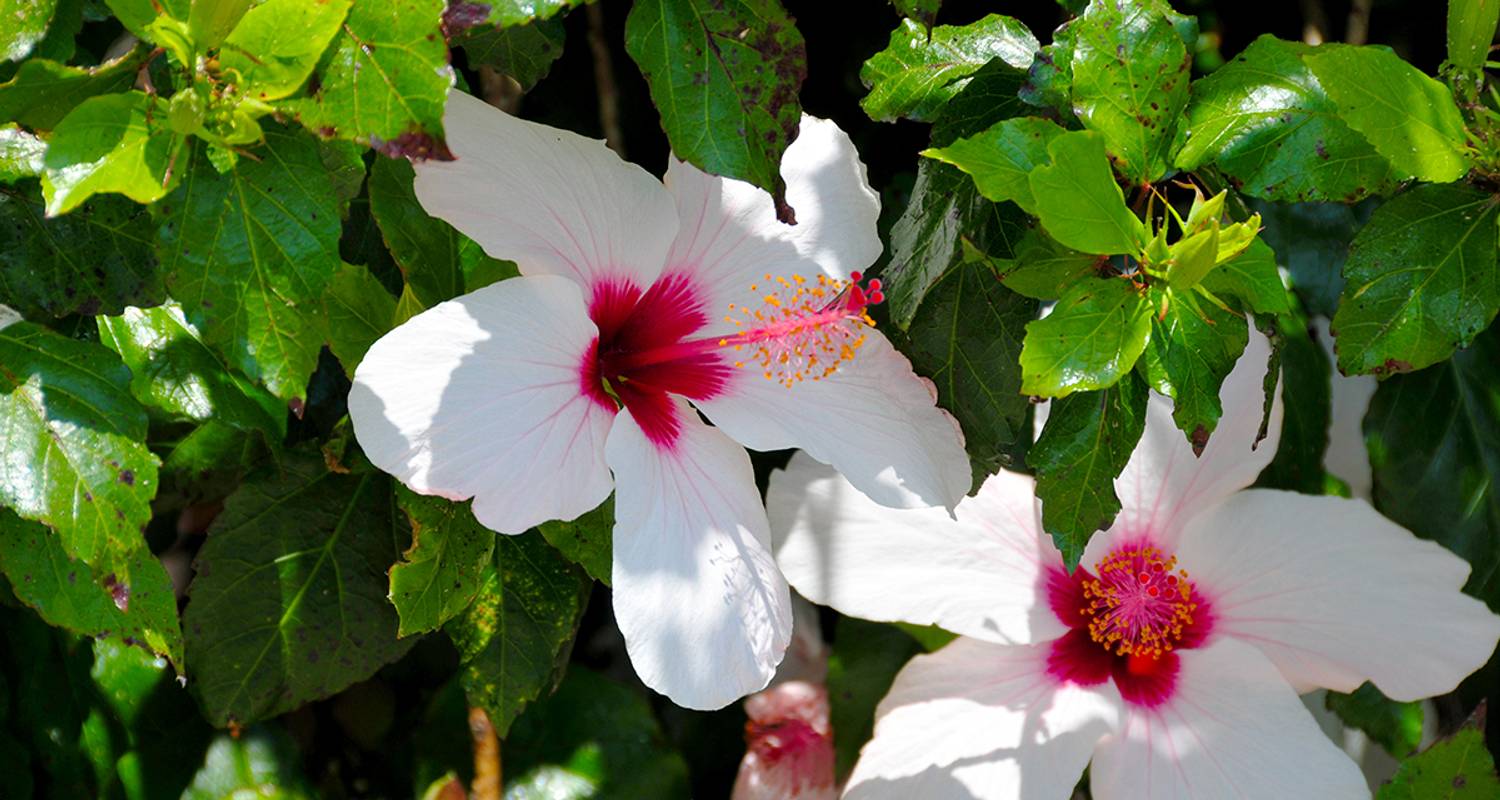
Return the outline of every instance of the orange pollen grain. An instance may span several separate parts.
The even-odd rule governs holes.
[[[806,380],[821,380],[835,373],[843,363],[850,361],[867,339],[867,329],[875,324],[865,309],[884,300],[878,279],[861,286],[859,273],[854,273],[848,282],[820,275],[811,280],[798,275],[787,277],[765,275],[763,281],[750,285],[751,293],[762,301],[759,307],[730,304],[724,320],[739,330],[718,340],[719,346],[748,351],[744,359],[733,362],[738,369],[754,364],[766,378],[790,388]]]
[[[1117,549],[1096,564],[1095,578],[1084,583],[1085,608],[1079,609],[1090,619],[1089,630],[1092,639],[1118,655],[1157,658],[1170,651],[1180,642],[1185,630],[1192,625],[1198,605],[1193,599],[1193,586],[1186,571],[1178,569],[1176,556],[1166,556],[1154,547],[1147,545]]]

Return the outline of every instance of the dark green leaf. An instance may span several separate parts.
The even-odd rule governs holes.
[[[1500,3],[1495,0],[1451,0],[1448,5],[1447,30],[1448,61],[1457,68],[1463,70],[1477,70],[1482,68],[1487,60],[1500,18]]]
[[[840,617],[835,628],[826,683],[829,696],[831,726],[837,733],[834,738],[837,777],[841,780],[846,777],[857,759],[861,747],[870,740],[873,730],[875,709],[881,698],[885,696],[900,669],[922,649],[911,636],[893,625],[871,622],[849,617]]]
[[[180,188],[161,204],[163,221],[156,242],[173,296],[180,299],[191,323],[236,369],[261,382],[279,398],[294,405],[301,403],[325,335],[320,305],[324,290],[339,266],[338,245],[342,205],[318,144],[312,138],[272,125],[266,129],[267,144],[230,173],[221,174],[203,158],[183,159],[187,174]]]
[[[1484,736],[1478,729],[1466,728],[1404,762],[1389,783],[1381,787],[1377,800],[1485,800],[1500,796],[1500,782],[1497,778],[1493,759],[1485,747]]]
[[[1355,238],[1343,270],[1346,281],[1334,323],[1339,369],[1346,374],[1386,374],[1420,369],[1448,357],[1455,349],[1466,346],[1493,320],[1500,307],[1500,285],[1496,273],[1497,219],[1500,209],[1496,196],[1462,185],[1421,185],[1383,204]]]
[[[1152,308],[1167,308],[1166,316],[1152,315],[1150,340],[1145,355],[1147,377],[1153,389],[1174,399],[1173,419],[1197,452],[1201,453],[1223,412],[1219,392],[1222,383],[1234,366],[1248,343],[1248,326],[1243,318],[1200,299],[1192,293],[1153,286],[1150,297]]]
[[[928,149],[921,154],[953,165],[972,177],[980,193],[994,202],[1011,201],[1030,213],[1035,213],[1035,205],[1028,178],[1032,169],[1051,162],[1047,145],[1064,130],[1049,120],[1031,117],[1004,120],[976,136],[960,139],[945,147]]]
[[[892,0],[893,4],[902,15],[908,18],[917,20],[930,29],[935,22],[936,16],[941,4],[941,0]]]
[[[51,130],[72,110],[83,101],[93,96],[127,90],[131,87],[149,52],[143,47],[136,47],[115,59],[96,67],[73,67],[40,58],[25,61],[10,80],[0,85],[0,119],[17,122],[35,130]]]
[[[860,104],[873,120],[888,121],[904,118],[930,122],[936,120],[944,105],[966,86],[971,75],[996,57],[1017,69],[1026,69],[1039,45],[1022,23],[1010,17],[991,14],[966,26],[939,26],[930,30],[911,20],[905,20],[892,34],[887,48],[871,57],[861,68],[860,79],[871,91]]]
[[[592,583],[582,571],[562,558],[536,531],[516,536],[498,536],[491,566],[487,568],[477,597],[467,610],[444,627],[460,651],[463,684],[470,703],[484,708],[498,735],[504,737],[517,715],[542,692],[553,688],[562,675]]]
[[[609,586],[612,579],[612,532],[614,521],[614,504],[612,498],[572,521],[555,520],[542,523],[538,529],[546,540],[569,560],[583,567],[589,576]]]
[[[934,146],[948,146],[959,138],[976,135],[1000,121],[1008,118],[1027,115],[1031,110],[1017,95],[1026,73],[996,57],[968,76],[964,87],[946,103],[932,126],[931,139]]]
[[[626,26],[626,49],[644,74],[674,155],[711,174],[744,180],[769,191],[777,201],[778,216],[790,222],[779,165],[786,147],[795,136],[802,113],[797,97],[807,69],[803,38],[778,0],[726,0],[709,5],[687,0],[638,0],[632,7]]]
[[[396,300],[370,271],[363,266],[343,264],[330,282],[324,294],[324,304],[328,323],[330,348],[343,366],[347,375],[351,376],[370,346],[396,325]]]
[[[223,69],[238,71],[242,88],[248,96],[264,101],[273,101],[289,96],[302,86],[318,63],[320,56],[338,32],[350,8],[351,0],[324,0],[317,2],[302,0],[269,0],[249,10],[225,41],[219,57]]]
[[[524,90],[529,90],[548,73],[553,63],[562,55],[566,32],[559,18],[511,27],[486,26],[467,30],[453,43],[463,48],[472,67],[488,66],[515,79]]]
[[[1275,254],[1265,242],[1257,237],[1242,254],[1213,268],[1203,279],[1200,285],[1217,296],[1239,299],[1244,306],[1257,313],[1280,314],[1290,310],[1290,299],[1277,267]]]
[[[1420,702],[1396,702],[1384,696],[1374,685],[1367,682],[1350,695],[1329,691],[1326,697],[1326,708],[1335,712],[1347,726],[1361,730],[1396,758],[1402,758],[1416,751],[1422,739],[1424,711]]]
[[[1093,532],[1110,527],[1121,507],[1112,482],[1124,468],[1143,433],[1149,392],[1144,382],[1133,372],[1108,389],[1079,394],[1053,401],[1043,431],[1028,453],[1028,462],[1036,474],[1036,493],[1042,504],[1043,525],[1062,554],[1069,571],[1076,567]]]
[[[1286,266],[1291,275],[1291,281],[1309,313],[1331,318],[1335,313],[1343,286],[1341,270],[1348,253],[1349,245],[1379,201],[1372,200],[1354,207],[1331,203],[1257,203],[1256,208],[1262,215],[1264,226],[1261,237],[1275,252],[1277,260]]]
[[[0,188],[0,297],[23,314],[35,318],[120,312],[128,305],[150,306],[161,301],[166,291],[151,246],[152,222],[148,210],[122,197],[96,197],[65,217],[45,218],[42,200],[34,182],[28,182],[9,190]]]
[[[1069,26],[1073,41],[1071,98],[1074,111],[1086,127],[1100,134],[1119,171],[1139,185],[1152,182],[1167,172],[1179,119],[1188,100],[1190,56],[1181,37],[1164,15],[1151,3],[1123,3],[1112,0],[1096,0]]]
[[[1019,97],[1028,104],[1045,109],[1051,109],[1066,118],[1072,118],[1071,83],[1075,33],[1071,19],[1054,31],[1052,43],[1038,50],[1028,70],[1027,79],[1019,91]],[[1088,0],[1078,0],[1080,7]]]
[[[429,215],[417,200],[412,187],[414,173],[409,163],[403,160],[378,160],[370,173],[368,189],[371,209],[390,251],[415,297],[427,308],[464,293],[466,268],[470,270],[483,268],[476,262],[486,260],[499,264],[496,260],[488,258],[478,246],[446,223]]]
[[[1049,234],[1061,244],[1079,251],[1100,254],[1136,253],[1141,246],[1142,222],[1125,206],[1123,194],[1116,183],[1104,150],[1104,139],[1092,132],[1069,132],[1053,138],[1047,147],[1052,162],[1032,169],[1029,178],[1036,214]]]
[[[322,136],[346,139],[369,145],[392,157],[451,158],[443,139],[442,117],[447,95],[454,79],[441,29],[444,0],[355,0],[346,20],[316,70],[317,85],[306,98],[289,101],[286,105],[308,129]]]
[[[57,0],[0,0],[0,19],[7,21],[0,29],[0,61],[18,61],[26,57],[44,37],[57,5]]]
[[[65,214],[96,193],[117,192],[141,203],[152,203],[165,195],[176,175],[170,167],[183,139],[166,125],[167,111],[164,103],[140,91],[91,97],[70,111],[53,131],[44,159],[43,189],[48,216]]]
[[[1469,168],[1466,150],[1467,132],[1450,90],[1385,48],[1337,46],[1321,48],[1303,58],[1330,97],[1338,104],[1340,117],[1363,136],[1399,171],[1426,181],[1447,182],[1460,178]]]
[[[584,4],[593,0],[495,0],[491,5],[490,22],[500,27],[509,27],[523,25],[531,21],[549,19],[564,9]]]
[[[1060,297],[1081,279],[1096,273],[1103,259],[1098,256],[1072,250],[1059,244],[1038,227],[1028,230],[1016,247],[1014,258],[998,260],[994,264],[1000,280],[1011,290],[1033,299],[1052,300]]]
[[[434,630],[463,611],[474,598],[486,568],[490,565],[497,534],[485,528],[474,519],[468,503],[456,503],[437,497],[424,497],[398,486],[396,501],[409,518],[412,532],[412,543],[400,562],[391,567],[389,596],[400,618],[398,636]]]
[[[249,796],[269,797],[278,800],[311,800],[316,796],[300,771],[296,744],[283,729],[271,726],[256,726],[238,735],[220,734],[212,742],[203,765],[180,800],[220,800]]]
[[[196,559],[198,574],[191,586],[186,615],[188,674],[193,676],[207,716],[215,725],[247,724],[336,693],[404,654],[414,640],[397,638],[397,614],[387,599],[387,571],[410,536],[406,518],[395,506],[388,479],[374,472],[352,475],[329,472],[319,454],[304,451],[285,455],[279,473],[247,482],[227,500]]]
[[[1245,194],[1270,200],[1352,202],[1371,195],[1391,192],[1400,176],[1377,150],[1338,115],[1338,108],[1300,57],[1315,50],[1309,46],[1264,35],[1226,65],[1193,85],[1193,100],[1186,113],[1190,136],[1177,157],[1178,166],[1191,170],[1213,161]]]
[[[1141,291],[1123,278],[1089,278],[1077,282],[1058,302],[1050,315],[1028,324],[1020,362],[1022,370],[1022,390],[1025,394],[1047,397],[1062,397],[1076,391],[1102,389],[1112,385],[1131,369],[1144,350],[1151,332],[1153,308]]]
[[[1283,404],[1283,420],[1275,456],[1259,477],[1256,485],[1311,494],[1323,494],[1326,485],[1324,461],[1329,442],[1330,419],[1332,414],[1331,385],[1332,362],[1323,345],[1312,337],[1306,320],[1301,313],[1290,313],[1276,317],[1279,334],[1280,375]]]
[[[1001,468],[1015,466],[1030,440],[1029,404],[1022,392],[1018,362],[1025,325],[1035,317],[1036,303],[1004,288],[986,265],[976,262],[957,266],[930,289],[909,329],[910,344],[904,348],[916,372],[933,380],[937,387],[939,404],[954,415],[965,433],[965,446],[973,463],[976,485]]]

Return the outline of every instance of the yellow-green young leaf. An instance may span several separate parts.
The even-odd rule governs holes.
[[[1447,31],[1448,59],[1453,66],[1462,70],[1477,70],[1482,68],[1487,60],[1500,16],[1500,0],[1451,0],[1448,4]]]
[[[1206,225],[1220,221],[1224,213],[1224,209],[1228,190],[1224,190],[1207,199],[1200,195],[1195,196],[1188,218],[1183,221],[1184,234],[1190,234],[1203,229]]]
[[[1221,264],[1238,256],[1244,252],[1254,240],[1261,227],[1261,218],[1259,214],[1254,214],[1250,219],[1221,227],[1219,231],[1218,246],[1215,263]]]
[[[171,169],[183,139],[168,127],[166,103],[139,91],[93,97],[76,106],[54,129],[44,159],[43,192],[49,217],[69,212],[95,193],[117,192],[141,203],[151,203],[165,196],[186,165]]]
[[[1022,392],[1029,395],[1048,397],[1063,397],[1077,391],[1102,389],[1111,386],[1130,370],[1144,350],[1151,331],[1152,308],[1141,290],[1124,278],[1090,278],[1077,282],[1057,303],[1050,315],[1028,324],[1020,361],[1022,369]]]
[[[347,16],[352,0],[323,0],[319,2],[304,0],[268,0],[248,11],[224,41],[219,60],[224,69],[237,71],[242,79],[239,87],[249,96],[265,102],[288,97],[304,84]],[[199,5],[210,0],[198,0]]]
[[[1206,275],[1200,284],[1202,288],[1221,298],[1234,298],[1253,311],[1264,314],[1283,314],[1290,310],[1290,298],[1280,276],[1275,254],[1266,243],[1256,238],[1240,255],[1221,264]]]
[[[219,46],[247,13],[253,0],[192,0],[187,22],[190,35],[199,53],[204,53]],[[307,32],[293,26],[295,20],[287,19],[287,30],[304,36]]]
[[[1196,286],[1217,263],[1220,235],[1218,220],[1211,220],[1205,228],[1174,243],[1168,249],[1168,260],[1167,277],[1172,286],[1184,292]]]
[[[1174,399],[1173,419],[1184,433],[1196,453],[1201,453],[1223,412],[1219,393],[1220,387],[1248,344],[1248,325],[1244,319],[1209,302],[1201,302],[1190,292],[1170,285],[1164,289],[1154,285],[1150,294],[1151,305],[1159,312],[1152,316],[1151,337],[1144,356],[1145,371],[1152,388]]]
[[[1473,728],[1464,728],[1446,740],[1437,742],[1424,752],[1405,761],[1391,780],[1380,789],[1378,800],[1484,800],[1500,796],[1500,780],[1497,776],[1494,761],[1486,747],[1483,732]]]
[[[1387,49],[1375,47],[1323,46],[1303,58],[1328,94],[1337,103],[1342,120],[1365,137],[1397,170],[1422,180],[1440,183],[1457,180],[1468,171],[1467,132],[1451,91]]]
[[[1015,69],[1026,69],[1038,47],[1036,39],[1021,22],[1006,16],[991,14],[973,23],[962,26],[940,26],[930,29],[908,18],[892,33],[888,46],[865,62],[860,71],[860,79],[871,91],[860,103],[872,120],[887,121],[903,118],[930,122],[936,120],[946,103],[966,87],[971,76],[997,57]]]
[[[1125,205],[1123,194],[1115,180],[1105,153],[1104,140],[1096,134],[1082,131],[1065,133],[1054,138],[1047,147],[1052,163],[1032,169],[1029,179],[1036,212],[1043,226],[1052,237],[1065,246],[1088,253],[1105,254],[1136,253],[1143,243],[1143,224]]]
[[[400,619],[398,635],[403,636],[434,630],[465,610],[473,600],[491,560],[497,534],[479,524],[472,514],[469,503],[457,503],[438,497],[420,496],[399,485],[396,489],[397,503],[411,521],[412,543],[389,573],[389,597]]]
[[[952,164],[972,177],[981,194],[992,202],[1013,201],[1029,213],[1036,214],[1028,177],[1031,170],[1050,161],[1047,146],[1056,137],[1064,133],[1064,129],[1049,120],[1027,117],[1006,120],[974,136],[960,139],[947,146],[923,151],[922,155]]]
[[[1015,249],[1013,258],[992,260],[999,278],[1006,287],[1024,296],[1041,300],[1054,300],[1060,297],[1079,280],[1094,273],[1103,260],[1098,256],[1069,249],[1058,243],[1037,227],[1027,231]]]
[[[36,130],[51,130],[78,104],[93,96],[126,90],[131,86],[149,51],[145,47],[138,46],[116,58],[96,67],[74,67],[39,58],[29,59],[21,64],[12,79],[0,84],[0,119],[14,121]]]

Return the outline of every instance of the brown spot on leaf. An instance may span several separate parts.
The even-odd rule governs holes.
[[[370,136],[370,143],[373,149],[391,158],[405,158],[415,161],[433,160],[440,161],[451,161],[455,158],[443,140],[423,131],[409,131],[391,140],[384,140],[376,136]]]
[[[1194,430],[1190,437],[1191,445],[1195,456],[1201,456],[1208,442],[1210,434],[1203,425],[1199,424]]]
[[[467,29],[485,23],[489,19],[491,12],[491,7],[488,3],[470,2],[463,0],[456,2],[450,2],[442,14],[441,27],[444,37],[450,40],[457,34]]]
[[[119,473],[118,480],[119,482],[128,486],[133,486],[135,483],[135,476],[133,471],[129,469],[124,469]]]
[[[127,612],[130,598],[130,588],[118,579],[114,573],[110,573],[104,580],[103,585],[108,590],[115,605],[122,612]]]

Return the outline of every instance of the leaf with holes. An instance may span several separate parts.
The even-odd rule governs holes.
[[[417,495],[402,487],[396,487],[397,503],[411,521],[412,545],[389,571],[389,596],[400,618],[398,635],[403,636],[434,630],[464,611],[473,600],[491,560],[497,534],[479,524],[474,518],[468,503],[455,503],[442,498]]]
[[[1039,45],[1028,29],[1017,20],[1001,15],[991,14],[973,23],[962,26],[939,26],[930,30],[915,21],[906,20],[892,33],[888,46],[864,63],[859,78],[871,91],[860,103],[870,118],[880,121],[893,121],[900,118],[931,122],[938,118],[945,104],[965,88],[971,75],[996,58],[1016,69],[1026,70]]]

